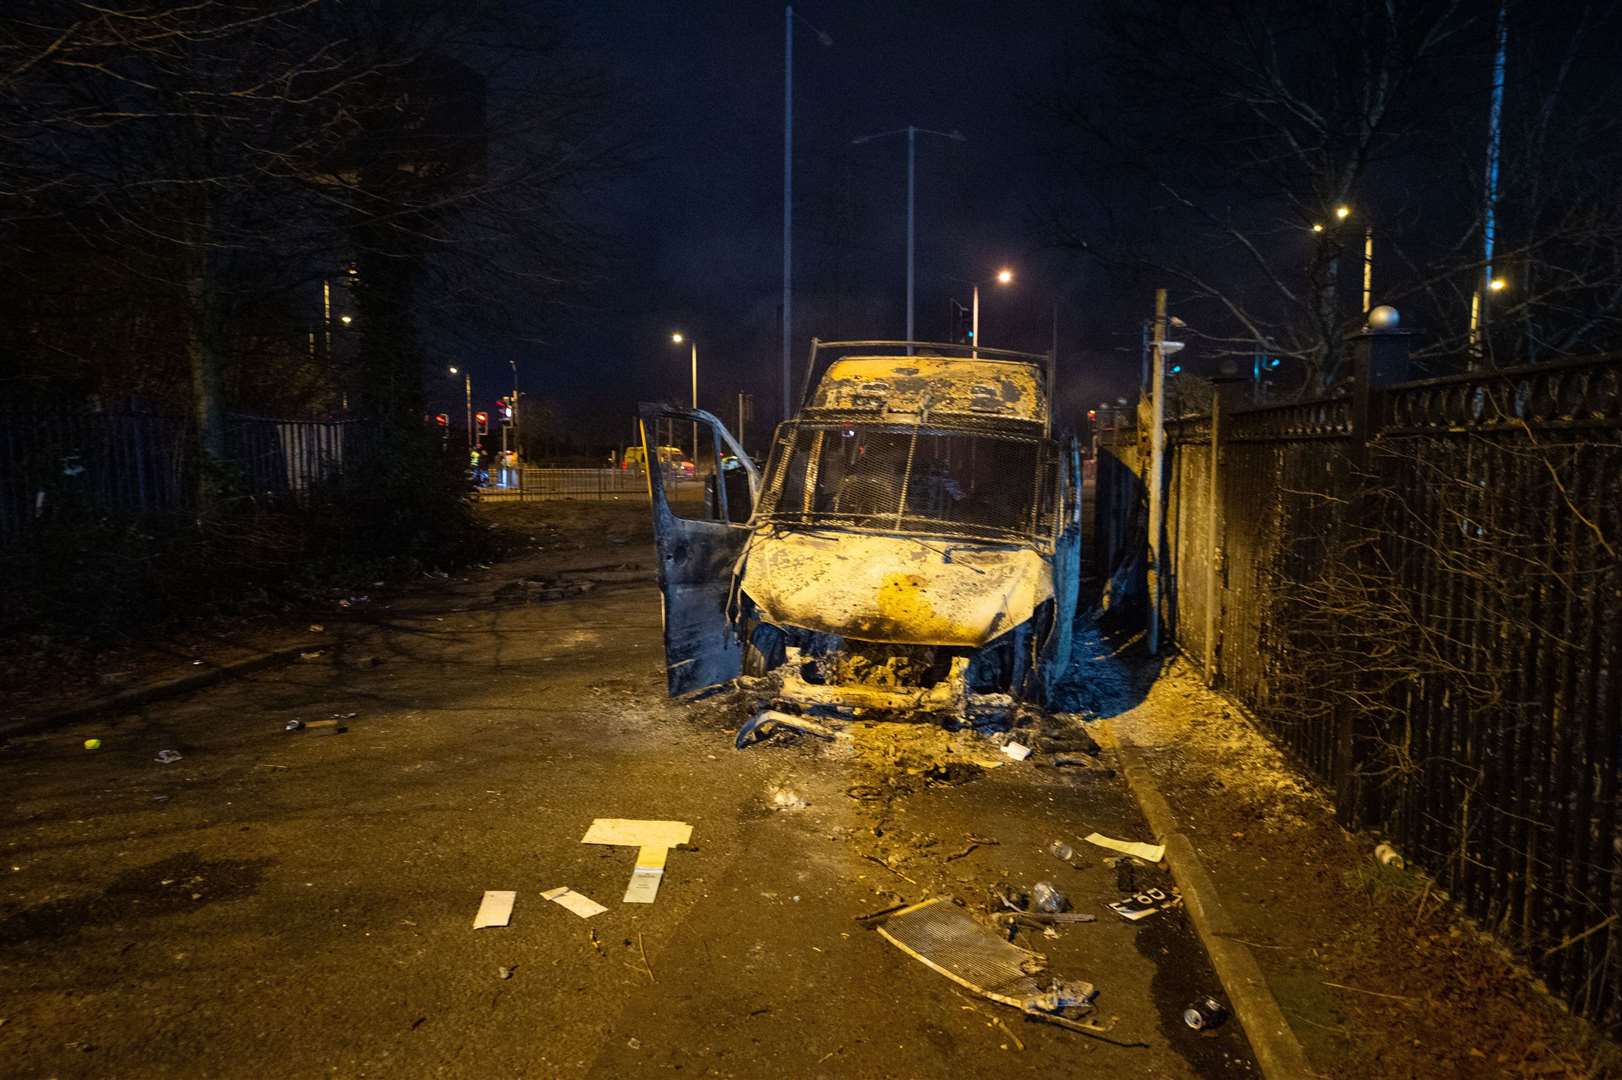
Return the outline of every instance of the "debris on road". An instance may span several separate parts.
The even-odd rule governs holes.
[[[155,758],[158,763],[169,764],[181,760],[183,756],[178,752],[171,749],[159,750]]]
[[[1405,869],[1405,859],[1388,843],[1382,842],[1374,848],[1374,858],[1383,866],[1387,866],[1399,871]]]
[[[1182,1012],[1185,1025],[1196,1031],[1209,1031],[1221,1026],[1228,1019],[1229,1011],[1225,1005],[1213,996],[1206,995],[1193,1003]]]
[[[1076,854],[1073,848],[1062,840],[1055,839],[1048,845],[1047,852],[1068,865],[1074,867]]]
[[[1165,850],[1164,845],[1153,845],[1145,843],[1119,840],[1094,832],[1085,837],[1087,842],[1137,858],[1151,864],[1158,864],[1164,857]]]
[[[967,845],[959,851],[946,855],[943,861],[948,862],[954,861],[965,857],[980,847],[999,846],[999,841],[994,838],[976,836],[968,833],[966,837]]]
[[[511,966],[503,966],[498,969],[498,977],[503,980],[510,980],[516,970],[517,965]]]
[[[1091,914],[1075,912],[1040,912],[1007,911],[992,913],[991,920],[994,925],[1010,929],[1017,926],[1032,928],[1047,928],[1096,922],[1098,917]]]
[[[1059,913],[1069,911],[1071,906],[1068,897],[1050,882],[1040,881],[1033,886],[1031,892],[1032,907],[1037,911],[1043,913]]]
[[[85,750],[90,751],[99,750],[102,746],[102,740],[98,738],[89,738],[84,740],[83,746]]]
[[[768,790],[768,799],[774,810],[802,809],[809,805],[809,800],[787,785],[773,785]]]
[[[545,891],[541,894],[544,899],[551,901],[583,918],[589,918],[607,911],[606,907],[566,886]]]
[[[1020,743],[1010,741],[1002,747],[1002,753],[1015,761],[1024,761],[1030,754],[1032,749]]]
[[[634,846],[639,848],[636,864],[622,902],[631,903],[653,903],[662,880],[668,849],[689,843],[693,826],[684,822],[628,819],[595,819],[580,842],[616,846]]]
[[[1158,888],[1150,888],[1109,904],[1110,908],[1129,921],[1138,921],[1164,910],[1168,910],[1178,905],[1181,901],[1180,892],[1174,887],[1169,893]]]
[[[306,721],[296,719],[288,721],[284,728],[286,732],[308,731],[321,735],[333,735],[347,732],[347,726],[344,721],[357,715],[355,712],[346,714],[334,714],[332,718]]]
[[[313,650],[300,653],[300,659],[304,661],[312,661],[319,660],[324,654],[324,650]]]
[[[1111,1027],[1080,1019],[1092,1010],[1098,991],[1092,984],[1080,981],[1040,980],[1036,977],[1046,970],[1046,957],[1004,940],[943,896],[898,910],[877,927],[878,933],[905,953],[981,997],[1022,1010],[1027,1017],[1053,1022],[1089,1035],[1105,1034]]]
[[[473,924],[474,929],[493,927],[504,927],[509,924],[516,896],[516,891],[487,890],[484,894]]]
[[[838,732],[805,717],[783,711],[767,709],[754,714],[739,728],[735,738],[735,748],[741,749],[753,742],[761,741],[767,737],[778,727],[785,727],[831,741],[837,739]]]
[[[309,627],[309,632],[318,633],[324,632],[324,624],[312,623]]]

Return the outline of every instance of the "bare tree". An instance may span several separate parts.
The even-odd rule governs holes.
[[[1065,123],[1074,184],[1052,210],[1050,227],[1062,245],[1178,283],[1189,320],[1219,353],[1256,351],[1298,360],[1304,389],[1319,390],[1345,377],[1345,336],[1361,322],[1365,240],[1372,229],[1375,303],[1394,303],[1427,329],[1431,352],[1459,352],[1466,340],[1473,289],[1484,273],[1482,234],[1490,195],[1483,169],[1495,26],[1494,7],[1435,0],[1190,5],[1167,0],[1145,4],[1104,3],[1096,19],[1093,49],[1072,63],[1049,104]],[[1618,37],[1618,14],[1600,5],[1550,15],[1529,4],[1510,6],[1503,165],[1494,207],[1503,230],[1494,262],[1517,278],[1515,290],[1492,298],[1492,322],[1538,340],[1510,353],[1543,355],[1613,342],[1619,213],[1616,123],[1622,96],[1595,42]]]

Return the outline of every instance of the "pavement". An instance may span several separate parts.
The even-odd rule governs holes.
[[[1128,924],[1104,906],[1120,896],[1115,870],[1080,838],[1093,831],[1132,840],[1151,838],[1129,790],[1106,769],[1054,769],[1040,756],[995,767],[996,747],[880,729],[838,745],[787,733],[739,752],[731,741],[746,704],[727,694],[686,705],[665,699],[653,557],[637,508],[545,508],[569,544],[480,572],[374,598],[365,618],[335,624],[320,657],[250,674],[121,716],[87,720],[0,743],[0,1061],[12,1076],[624,1076],[976,1076],[1238,1077],[1259,1075],[1238,1022],[1203,1036],[1182,1026],[1182,1007],[1219,985],[1182,909]],[[940,894],[981,911],[990,885],[1050,880],[1099,921],[1020,941],[1046,955],[1052,974],[1095,982],[1115,1044],[1031,1021],[962,989],[855,922],[855,916]],[[677,819],[693,824],[692,845],[673,852],[655,904],[622,904],[634,852],[578,843],[594,817]],[[616,580],[567,599],[495,598],[505,585],[566,566],[614,566]],[[484,889],[518,890],[511,926],[473,931],[472,918]],[[610,909],[585,921],[539,895],[566,884]],[[353,712],[343,735],[288,734],[285,723]],[[1044,851],[1055,837],[1079,849],[1072,867]],[[1144,867],[1138,885],[1171,881]]]

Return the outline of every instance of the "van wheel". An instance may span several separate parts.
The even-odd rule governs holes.
[[[784,634],[777,628],[750,618],[743,626],[741,672],[744,676],[761,677],[784,661]]]

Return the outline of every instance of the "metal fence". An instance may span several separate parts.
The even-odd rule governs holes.
[[[190,419],[150,415],[79,412],[52,414],[0,414],[0,544],[16,543],[38,527],[71,515],[134,519],[145,516],[186,514],[194,508],[197,460],[195,428]],[[361,421],[292,421],[233,416],[226,423],[227,464],[236,469],[241,489],[256,497],[302,499],[322,483],[335,479],[366,445],[371,428]]]
[[[1167,424],[1163,618],[1174,641],[1334,793],[1344,823],[1387,834],[1468,910],[1519,952],[1576,1011],[1622,1031],[1622,840],[1618,839],[1619,774],[1622,764],[1622,458],[1622,358],[1597,359],[1363,389],[1363,394],[1180,419]],[[1129,567],[1142,550],[1148,451],[1129,418],[1101,431],[1096,555],[1106,567]]]
[[[500,468],[491,470],[488,483],[479,488],[480,501],[531,501],[555,499],[634,499],[646,501],[648,497],[647,475],[641,469],[550,467],[526,465],[519,468]],[[703,479],[683,475],[677,470],[667,468],[663,474],[666,487],[674,498],[703,491]]]

